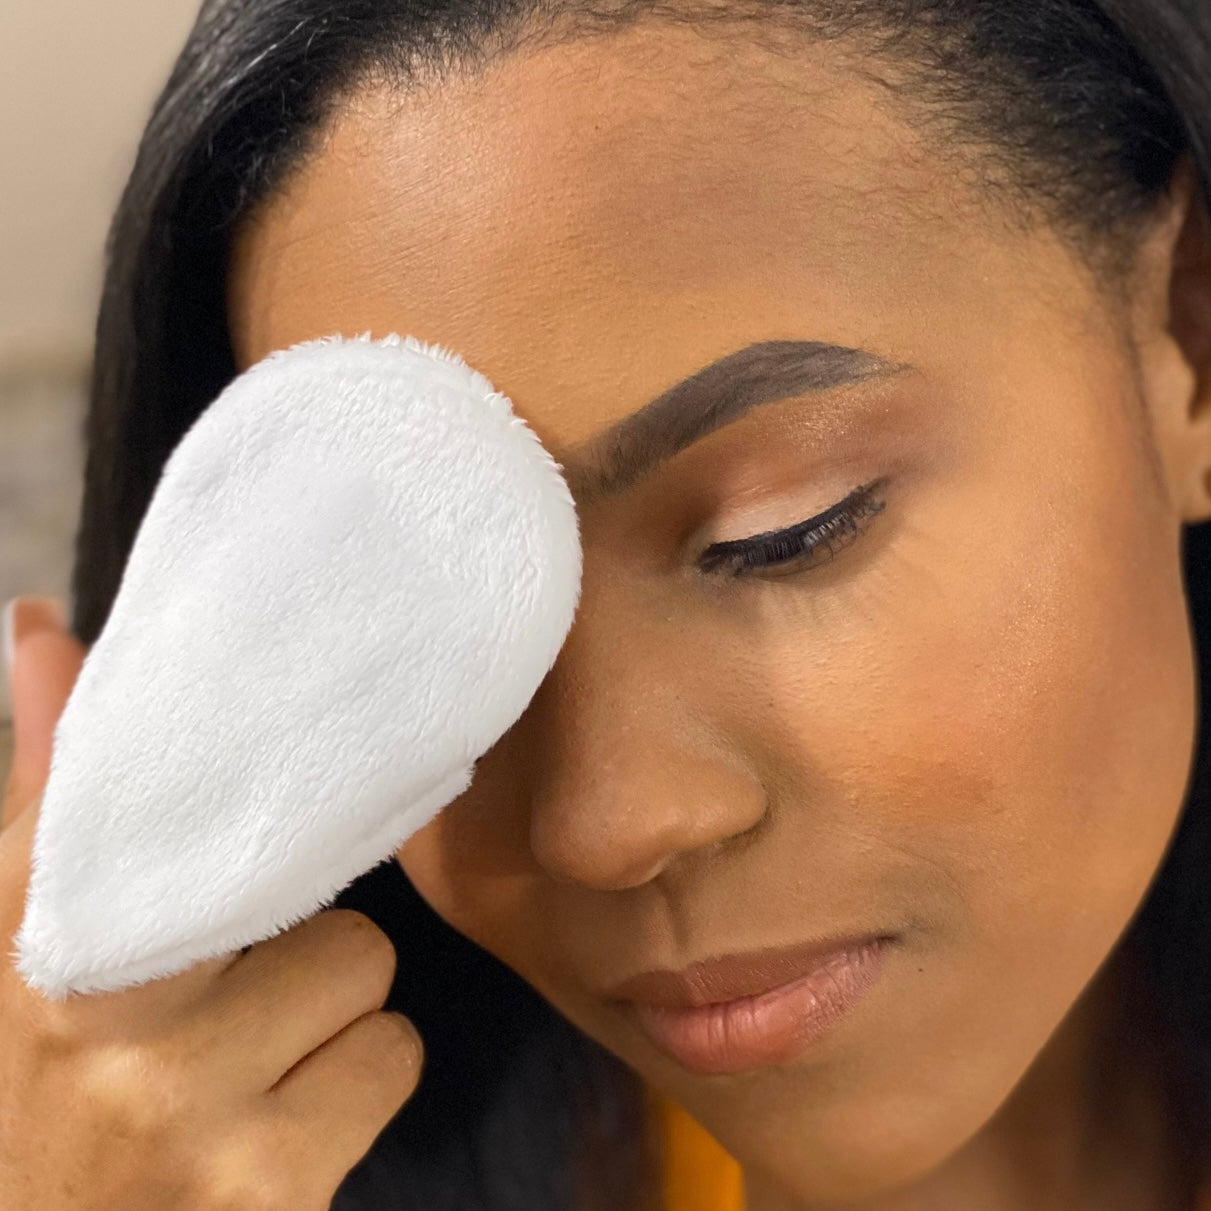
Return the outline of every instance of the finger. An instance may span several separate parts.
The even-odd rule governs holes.
[[[23,919],[31,869],[31,857],[41,801],[40,794],[0,834],[0,937],[3,941],[6,962],[11,961],[11,943]]]
[[[378,1136],[419,1087],[424,1065],[424,1047],[418,1032],[407,1018],[395,1012],[375,1011],[357,1019],[287,1073],[266,1095],[271,1109],[288,1123],[322,1134],[326,1148],[308,1153],[307,1162],[331,1165],[325,1177],[336,1190],[350,1169],[367,1154]]]
[[[87,650],[62,624],[62,607],[52,598],[18,598],[10,608],[13,647],[10,674],[13,721],[13,754],[0,813],[0,831],[37,799],[49,778],[55,729],[84,662]]]
[[[9,945],[23,918],[31,867],[31,856],[42,794],[49,774],[54,730],[83,661],[84,647],[64,629],[62,607],[52,598],[18,598],[9,604],[4,623],[13,713],[13,755],[0,814],[0,936],[5,940],[5,959],[12,959]]]
[[[323,1045],[357,1018],[382,1006],[390,993],[396,965],[395,950],[389,938],[367,915],[346,909],[329,909],[279,935],[259,943],[218,975],[197,1001],[183,1027],[190,1053],[208,1056],[208,1070],[231,1086],[259,1091],[268,1090],[303,1057]]]

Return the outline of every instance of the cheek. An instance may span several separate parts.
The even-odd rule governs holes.
[[[523,809],[515,764],[509,760],[507,745],[499,744],[479,761],[472,785],[397,850],[396,860],[419,894],[446,923],[506,962],[515,962],[517,939],[539,939],[543,933],[531,923],[533,867],[528,860],[528,815]]]
[[[1179,816],[1193,749],[1195,714],[1193,658],[1176,544],[1141,492],[1131,494],[1132,468],[1109,456],[1067,460],[1086,477],[1075,486],[1062,465],[996,481],[994,463],[916,494],[899,532],[869,567],[810,597],[813,609],[779,603],[757,677],[750,667],[743,723],[777,789],[779,839],[765,848],[771,885],[792,886],[810,853],[847,874],[840,892],[811,883],[811,896],[906,927],[905,948],[884,989],[877,1023],[847,1072],[847,1097],[825,1100],[808,1084],[799,1100],[782,1104],[786,1125],[768,1127],[792,1154],[811,1138],[824,1173],[837,1156],[859,1173],[870,1163],[914,1173],[994,1114],[1102,964],[1145,895]],[[773,1123],[760,1098],[740,1096],[720,1129],[752,1139],[750,1123]],[[878,1140],[877,1156],[863,1156],[861,1141]]]
[[[950,589],[956,608],[920,625],[913,664],[923,672],[898,757],[917,755],[919,787],[945,780],[980,795],[965,802],[940,796],[926,822],[964,840],[967,862],[959,868],[974,914],[984,909],[994,935],[1011,913],[1016,938],[1057,929],[1072,940],[1074,966],[1110,948],[1144,894],[1178,818],[1189,770],[1195,727],[1194,667],[1179,568],[1171,538],[1140,497],[1122,489],[1132,482],[1128,466],[1114,483],[1115,459],[1107,458],[1085,487],[1054,507],[1040,500],[1014,502],[1015,529],[970,548]]]
[[[1108,950],[1147,890],[1179,816],[1191,761],[1196,720],[1194,664],[1173,525],[1152,504],[1126,435],[1080,433],[1041,444],[1028,477],[1023,458],[1003,457],[922,492],[881,559],[826,600],[829,645],[804,662],[800,633],[774,661],[760,724],[795,788],[793,798],[839,814],[831,824],[870,847],[943,874],[930,893],[938,933],[977,933],[979,951],[997,963],[1040,944],[1068,948],[1074,981]]]
[[[1006,938],[1005,919],[1015,922],[1009,938],[1071,925],[1073,945],[1096,952],[1112,944],[1156,869],[1181,807],[1192,749],[1195,717],[1193,662],[1180,591],[1157,592],[1174,583],[1163,561],[1141,550],[1113,554],[1087,519],[1014,551],[998,540],[971,555],[947,596],[952,608],[924,603],[906,613],[881,695],[886,708],[864,726],[870,753],[883,772],[866,806],[875,806],[888,835],[919,852],[932,854],[962,886],[966,914],[987,926],[991,939]],[[861,790],[874,767],[868,759]]]

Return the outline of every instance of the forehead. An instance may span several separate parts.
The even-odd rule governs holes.
[[[991,306],[986,282],[1015,256],[1007,227],[870,84],[850,72],[837,49],[797,43],[793,53],[775,54],[736,37],[704,39],[688,29],[639,28],[515,55],[474,78],[460,77],[408,96],[370,85],[342,105],[316,150],[284,188],[245,223],[233,246],[229,277],[231,328],[241,369],[278,348],[330,333],[408,333],[452,348],[495,383],[554,447],[576,442],[660,392],[664,385],[747,343],[778,338],[829,340],[904,355],[899,319],[926,304],[957,318]]]

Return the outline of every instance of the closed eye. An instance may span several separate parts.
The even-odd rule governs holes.
[[[778,569],[775,574],[786,575],[806,570],[832,558],[840,546],[847,546],[861,533],[858,522],[883,510],[885,503],[878,495],[890,478],[885,476],[856,488],[841,501],[815,516],[786,529],[761,533],[748,538],[713,544],[703,552],[698,561],[700,569],[710,575],[737,577],[751,575],[764,569]],[[820,551],[827,551],[827,557],[818,557]]]

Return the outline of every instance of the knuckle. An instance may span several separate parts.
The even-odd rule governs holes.
[[[63,1060],[83,1052],[87,1046],[87,1034],[82,1023],[66,1002],[51,1001],[39,996],[18,997],[14,1011],[5,1015],[13,1028],[41,1059],[49,1061]]]
[[[350,909],[329,910],[344,944],[364,948],[368,954],[389,953],[394,955],[394,948],[387,934],[366,914]]]
[[[385,999],[393,983],[397,964],[397,955],[391,939],[371,918],[354,910],[328,910],[341,915],[336,922],[339,946],[342,955],[361,975],[370,980]]]
[[[244,1130],[214,1148],[207,1159],[201,1184],[204,1190],[206,1211],[296,1211],[301,1201],[295,1178],[288,1173],[287,1150],[271,1129],[264,1126],[246,1126]]]
[[[367,1045],[373,1049],[375,1058],[408,1068],[420,1068],[424,1054],[423,1044],[415,1029],[405,1016],[391,1011],[381,1011],[366,1015],[362,1020]]]
[[[361,1056],[358,1062],[385,1088],[389,1086],[402,1102],[411,1097],[420,1083],[424,1061],[424,1049],[419,1037],[402,1015],[386,1012],[367,1015],[361,1021]]]
[[[185,1081],[160,1050],[146,1043],[121,1043],[95,1048],[80,1060],[77,1086],[93,1114],[97,1116],[107,1133],[123,1139],[144,1138],[161,1136],[183,1117],[189,1103]]]
[[[271,1179],[263,1175],[259,1179],[247,1178],[237,1185],[224,1185],[221,1189],[209,1191],[204,1204],[208,1211],[298,1211],[299,1201],[286,1182],[279,1179]]]

